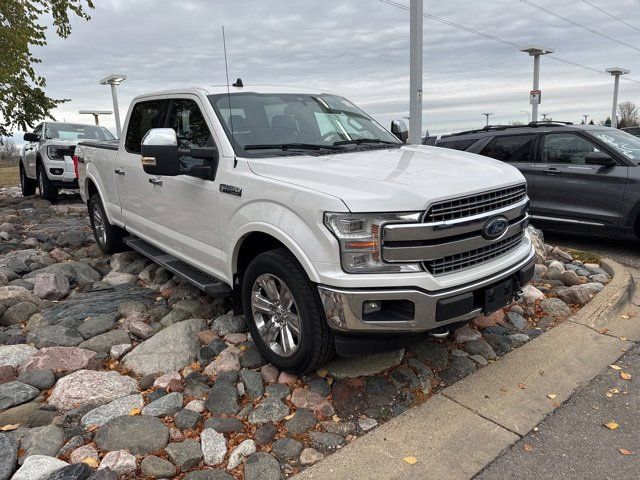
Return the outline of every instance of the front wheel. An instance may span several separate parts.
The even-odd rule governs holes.
[[[37,169],[37,176],[38,186],[40,191],[40,195],[42,199],[55,203],[58,198],[58,189],[54,187],[48,177],[44,168],[41,164],[38,164]]]
[[[24,169],[21,162],[19,171],[20,175],[21,192],[24,197],[33,196],[35,193],[37,184],[35,180],[28,178]]]
[[[250,263],[243,277],[242,292],[243,306],[248,327],[259,351],[271,363],[282,370],[302,374],[315,370],[331,358],[334,352],[334,340],[325,318],[317,290],[295,258],[285,249],[277,249],[260,254]]]
[[[124,244],[123,239],[126,234],[124,230],[119,227],[113,225],[109,222],[104,208],[99,195],[97,193],[92,195],[88,203],[89,217],[95,240],[101,250],[106,254],[116,253],[126,249]]]

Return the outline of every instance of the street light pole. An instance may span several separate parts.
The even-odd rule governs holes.
[[[541,101],[541,95],[539,85],[540,61],[540,56],[546,54],[554,53],[554,50],[538,46],[528,46],[521,49],[521,51],[529,54],[529,56],[534,56],[533,82],[532,91],[530,98],[530,102],[532,106],[531,119],[532,117],[533,122],[537,122],[538,118],[538,106]]]
[[[528,119],[527,123],[530,123],[531,121],[531,117],[529,111],[525,110],[520,110],[521,113],[525,113],[526,114]]]
[[[422,89],[423,73],[423,0],[411,0],[410,5],[410,95],[409,144],[420,144],[422,131],[422,99],[423,93]]]
[[[96,127],[97,126],[99,125],[99,115],[106,115],[114,113],[112,111],[100,110],[79,110],[78,114],[84,114],[93,115]]]
[[[492,113],[482,113],[486,118],[486,127],[490,126],[489,125],[489,117],[494,114]]]
[[[626,74],[630,73],[630,70],[617,67],[614,67],[604,70],[614,76],[614,86],[613,101],[611,119],[611,128],[617,128],[617,110],[618,98],[619,82],[620,76]]]
[[[589,116],[588,114],[581,115],[584,117],[584,125],[587,125],[587,121]]]
[[[121,128],[119,111],[116,88],[123,81],[127,79],[126,75],[112,74],[102,79],[99,83],[103,85],[110,85],[111,89],[114,112],[116,127],[116,132],[119,139],[121,136]]]

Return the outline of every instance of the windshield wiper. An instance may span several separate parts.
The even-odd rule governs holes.
[[[260,150],[269,149],[292,150],[321,150],[325,149],[332,150],[340,150],[339,146],[331,145],[325,145],[302,143],[283,143],[281,144],[261,144],[245,145],[243,150]]]
[[[358,138],[360,139],[345,140],[337,141],[333,143],[334,146],[338,146],[354,144],[359,145],[359,144],[368,143],[384,144],[393,145],[400,145],[399,142],[388,141],[379,139]]]

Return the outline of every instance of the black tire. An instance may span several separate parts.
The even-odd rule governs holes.
[[[248,327],[254,342],[265,359],[282,370],[298,374],[303,374],[316,370],[333,356],[335,351],[334,339],[327,323],[316,286],[311,282],[298,262],[287,249],[278,249],[262,253],[252,260],[243,276],[242,291],[243,308]],[[300,329],[297,349],[291,356],[283,356],[275,352],[263,338],[258,330],[252,307],[252,292],[257,279],[265,274],[269,274],[285,284],[290,291],[293,298]]]
[[[95,240],[100,249],[106,254],[110,254],[120,252],[127,249],[122,239],[126,236],[126,231],[119,227],[110,224],[103,205],[100,198],[99,194],[95,193],[91,197],[88,203],[89,217]]]
[[[35,180],[28,178],[24,169],[22,163],[20,163],[20,175],[21,191],[23,196],[26,197],[35,195],[37,184]]]
[[[42,199],[47,200],[52,203],[55,203],[58,199],[58,188],[54,187],[48,177],[41,163],[37,163],[37,179],[38,187],[40,191],[40,195]]]

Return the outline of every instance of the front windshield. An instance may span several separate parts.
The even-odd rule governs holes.
[[[73,140],[114,140],[114,136],[104,127],[80,124],[62,123],[46,123],[45,138],[50,139]]]
[[[222,94],[209,96],[210,101],[237,153],[243,156],[258,156],[273,155],[274,151],[298,154],[306,150],[313,150],[318,153],[323,153],[350,148],[378,148],[382,146],[393,147],[400,145],[398,139],[360,109],[342,97],[331,95],[235,93],[230,95]]]
[[[640,139],[624,131],[613,129],[601,130],[590,130],[589,133],[598,139],[604,142],[622,154],[628,159],[636,163],[640,162]]]

